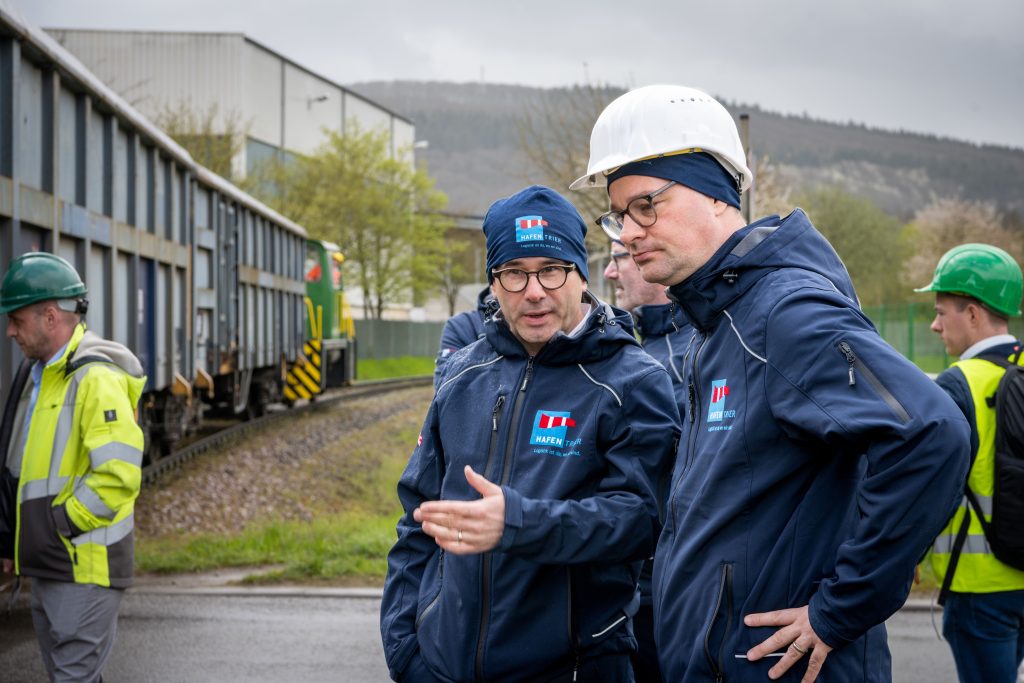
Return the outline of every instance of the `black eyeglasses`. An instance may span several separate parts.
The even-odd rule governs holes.
[[[665,185],[649,194],[637,197],[631,200],[623,211],[609,211],[598,217],[595,222],[611,239],[619,240],[622,232],[624,216],[628,215],[638,225],[645,228],[653,225],[658,218],[654,207],[653,199],[664,192],[677,182],[671,181]]]
[[[621,259],[630,258],[631,255],[626,251],[621,252],[611,252],[609,260],[608,265],[613,267],[615,271],[619,271],[620,267],[619,263]]]
[[[491,271],[505,290],[511,293],[517,293],[526,289],[531,275],[535,275],[542,288],[546,290],[555,290],[561,288],[567,280],[568,274],[576,268],[575,264],[567,265],[549,265],[535,271],[528,271],[516,268],[509,268]]]

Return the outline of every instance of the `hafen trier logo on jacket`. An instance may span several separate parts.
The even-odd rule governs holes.
[[[568,427],[576,427],[576,422],[571,417],[571,413],[554,411],[541,410],[536,413],[530,440],[530,445],[538,445],[562,447],[565,443]]]
[[[707,419],[707,423],[721,422],[726,419],[736,417],[736,410],[726,410],[726,400],[730,393],[727,379],[717,379],[712,381],[711,386],[711,395]],[[719,426],[709,427],[709,431],[731,430],[731,426],[724,426]]]

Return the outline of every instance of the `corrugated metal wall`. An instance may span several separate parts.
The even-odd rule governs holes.
[[[440,344],[440,338],[444,323],[438,322],[419,322],[384,320],[363,319],[355,321],[358,359],[375,359],[396,358],[404,356],[427,357],[432,358],[436,357]]]

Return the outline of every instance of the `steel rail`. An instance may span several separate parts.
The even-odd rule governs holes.
[[[284,408],[266,414],[258,418],[240,422],[196,441],[159,459],[142,469],[142,482],[147,485],[152,484],[169,471],[183,467],[186,463],[200,454],[256,429],[264,427],[278,420],[298,414],[325,409],[347,401],[412,388],[430,385],[433,380],[432,376],[416,376],[409,377],[357,382],[349,386],[321,395],[314,400],[292,408]]]

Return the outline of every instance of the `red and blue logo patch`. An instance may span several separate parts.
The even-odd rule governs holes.
[[[548,222],[538,215],[531,215],[527,216],[522,216],[515,219],[516,243],[529,242],[539,242],[544,240],[544,233],[543,228],[548,225]]]
[[[727,416],[725,408],[726,402],[726,397],[730,394],[727,379],[712,380],[711,393],[711,397],[707,422],[720,422]]]
[[[536,414],[529,444],[562,447],[565,443],[568,427],[576,427],[576,422],[571,417],[571,412],[566,412],[540,410]]]

